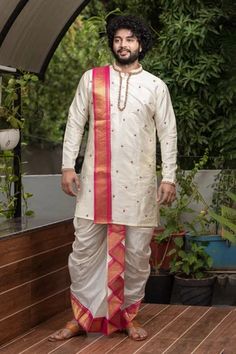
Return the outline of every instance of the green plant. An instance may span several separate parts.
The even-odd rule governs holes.
[[[182,232],[190,229],[196,231],[196,224],[201,230],[205,229],[205,223],[208,222],[205,212],[201,212],[195,216],[194,211],[189,205],[194,201],[198,203],[202,203],[203,207],[206,207],[206,204],[200,193],[197,185],[194,180],[197,174],[206,164],[208,160],[208,150],[206,150],[205,153],[198,163],[195,164],[192,170],[188,171],[184,171],[180,169],[177,172],[177,176],[178,194],[175,202],[170,206],[165,206],[160,208],[160,214],[164,221],[164,231],[157,236],[156,239],[157,242],[161,242],[166,239],[172,234]],[[187,222],[183,220],[183,217],[186,213],[194,215],[191,221],[192,222]]]
[[[156,273],[162,268],[166,258],[171,259],[175,253],[179,251],[179,239],[183,239],[184,235],[187,231],[194,231],[195,234],[206,232],[206,226],[211,222],[206,211],[208,207],[199,191],[198,186],[195,181],[196,174],[204,167],[208,160],[208,150],[206,150],[202,158],[194,166],[192,170],[188,171],[184,171],[180,169],[177,172],[178,194],[175,202],[170,206],[162,206],[160,209],[160,214],[164,222],[163,227],[163,231],[154,234],[154,241],[158,244],[160,248],[164,249],[163,256],[158,263],[153,255],[151,262],[152,267]],[[202,209],[197,215],[189,205],[194,201],[202,204]],[[183,220],[186,218],[186,214],[191,215],[190,221]]]
[[[21,108],[20,99],[27,101],[28,93],[28,86],[30,82],[34,82],[38,80],[37,76],[27,73],[22,73],[21,75],[14,77],[4,79],[1,86],[2,94],[2,99],[0,107],[0,129],[12,128],[17,129],[23,127],[23,120],[21,116],[20,109]]]
[[[15,204],[17,197],[13,190],[13,186],[15,182],[19,181],[19,177],[14,174],[13,165],[13,151],[2,151],[0,154],[0,197],[1,195],[0,202],[0,216],[9,219],[14,217],[15,211],[16,204]],[[28,209],[28,199],[33,195],[24,191],[23,185],[21,185],[22,197],[23,202],[22,204],[23,210],[22,214],[28,216],[33,215],[33,211]]]
[[[230,189],[230,191],[235,191],[236,193],[236,170],[234,169],[221,169],[219,173],[217,174],[215,178],[214,183],[212,186],[214,191],[213,192],[212,207],[216,213],[220,213],[222,205],[226,205],[230,207],[233,206],[233,200],[229,197],[227,193]]]
[[[178,249],[170,265],[170,269],[171,273],[180,273],[180,275],[186,278],[199,279],[205,278],[207,276],[207,272],[211,269],[213,262],[212,258],[206,253],[204,246],[198,245],[197,243],[191,242],[188,250],[183,250],[183,239],[178,239],[177,241]]]
[[[222,237],[230,241],[231,242],[236,243],[236,194],[231,192],[226,192],[227,196],[233,201],[233,206],[231,207],[224,205],[223,204],[221,208],[222,214],[220,215],[211,210],[209,210],[209,212],[210,216],[223,226],[222,235]]]
[[[170,248],[172,244],[172,237],[170,237],[166,240],[159,241],[158,236],[161,232],[162,234],[162,229],[155,228],[154,230],[153,237],[151,243],[151,254],[150,258],[151,272],[153,274],[157,274],[161,272],[166,271],[165,268],[165,263],[169,253]]]
[[[101,21],[93,22],[88,19],[96,16],[105,18],[108,13],[118,7],[124,12],[141,16],[145,21],[151,25],[155,39],[155,46],[143,61],[143,67],[147,70],[163,79],[168,85],[177,117],[179,154],[185,159],[181,166],[185,169],[187,156],[201,156],[207,145],[211,155],[232,158],[236,155],[234,132],[236,122],[233,107],[235,103],[235,54],[235,26],[234,22],[235,6],[232,1],[210,1],[152,0],[148,1],[138,0],[121,0],[99,1],[91,0],[63,38],[49,65],[44,82],[32,88],[30,106],[25,108],[26,125],[26,141],[39,145],[49,142],[56,144],[61,144],[69,105],[72,100],[76,86],[83,72],[91,67],[102,65],[109,62],[111,58],[103,36],[104,28]]]
[[[178,125],[179,151],[181,156],[201,155],[205,148],[209,147],[210,154],[218,156],[223,154],[229,158],[235,157],[235,140],[232,136],[233,126],[235,129],[235,117],[233,109],[235,98],[235,80],[230,72],[235,65],[233,61],[234,56],[228,44],[226,51],[226,38],[233,38],[233,28],[230,24],[231,18],[235,12],[235,6],[228,4],[223,6],[221,1],[203,1],[159,0],[160,9],[160,29],[157,33],[159,42],[157,46],[158,55],[149,60],[149,66],[152,72],[160,76],[169,85]]]

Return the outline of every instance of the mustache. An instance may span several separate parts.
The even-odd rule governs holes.
[[[119,53],[123,51],[126,51],[130,53],[131,51],[124,47],[125,48],[120,48],[117,52]]]

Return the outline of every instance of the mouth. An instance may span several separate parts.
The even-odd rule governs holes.
[[[120,56],[125,56],[131,53],[129,52],[131,51],[125,50],[121,49],[123,50],[119,50],[118,53]]]

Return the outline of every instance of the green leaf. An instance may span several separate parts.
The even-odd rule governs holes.
[[[229,228],[235,233],[236,233],[236,224],[234,224],[226,218],[217,214],[214,212],[210,210],[209,212],[210,216],[220,223],[221,224],[228,227]]]

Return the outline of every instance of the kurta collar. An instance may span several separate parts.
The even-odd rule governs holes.
[[[136,74],[140,73],[143,69],[141,64],[138,65],[140,66],[136,69],[131,70],[131,71],[127,73],[125,73],[130,75],[132,74]],[[114,62],[113,65],[112,64],[114,70],[119,72],[122,73],[122,71],[120,67]]]

